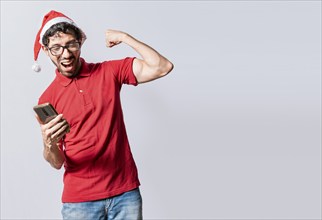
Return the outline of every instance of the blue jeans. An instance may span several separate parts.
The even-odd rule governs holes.
[[[73,203],[63,203],[62,214],[64,220],[110,220],[114,219],[131,220],[135,220],[142,219],[142,200],[139,188],[127,192],[120,195],[102,200],[93,201],[89,202]]]

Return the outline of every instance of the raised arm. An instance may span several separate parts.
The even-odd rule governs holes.
[[[106,30],[106,47],[112,47],[119,44],[123,42],[133,48],[141,57],[141,59],[138,58],[134,59],[133,66],[133,71],[138,83],[142,83],[151,81],[166,75],[173,69],[173,64],[167,59],[160,54],[155,50],[149,46],[144,43],[139,41],[130,35],[124,32],[115,30]]]

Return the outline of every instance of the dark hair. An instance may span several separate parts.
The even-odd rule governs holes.
[[[77,40],[77,41],[81,42],[82,40],[82,33],[80,29],[73,25],[69,23],[65,22],[62,22],[55,24],[48,29],[45,33],[42,39],[42,41],[43,45],[48,46],[49,42],[49,37],[50,37],[54,36],[57,32],[61,32],[66,34],[70,34],[74,36]]]

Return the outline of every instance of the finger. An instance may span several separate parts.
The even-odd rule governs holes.
[[[50,128],[48,131],[52,134],[56,133],[60,128],[61,130],[61,127],[66,126],[68,126],[68,124],[66,120],[62,120],[60,121]]]
[[[55,140],[56,142],[60,140],[67,132],[68,126],[69,128],[68,124],[65,124],[65,125],[59,128],[51,137],[51,139]]]
[[[121,41],[111,41],[109,42],[108,43],[108,47],[110,47],[110,48],[121,43]]]
[[[46,124],[46,128],[51,128],[55,125],[60,121],[62,121],[60,120],[64,117],[62,116],[64,115],[60,114],[58,115],[53,119]]]
[[[59,140],[60,142],[61,140],[66,134],[66,132],[61,133],[60,135],[56,137],[56,141],[58,144]]]
[[[108,44],[107,42],[107,47],[112,48],[114,45],[115,47],[115,43],[113,42],[109,42]]]

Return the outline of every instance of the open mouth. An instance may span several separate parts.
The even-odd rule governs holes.
[[[61,65],[65,68],[69,68],[73,67],[73,60],[71,60],[67,61],[61,62]]]

